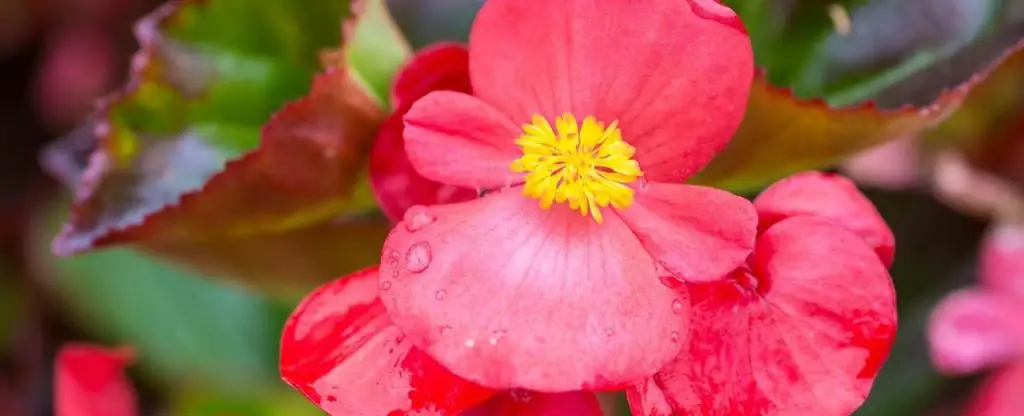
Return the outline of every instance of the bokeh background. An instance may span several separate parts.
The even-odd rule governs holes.
[[[131,248],[115,248],[69,258],[51,256],[48,246],[66,214],[69,194],[38,167],[43,147],[79,126],[97,98],[117,88],[124,81],[131,53],[137,48],[131,32],[132,23],[159,3],[152,0],[0,0],[0,222],[0,415],[51,415],[52,359],[57,348],[68,341],[89,340],[108,345],[134,345],[141,354],[131,373],[140,391],[146,415],[316,415],[317,411],[278,380],[276,356],[279,330],[294,303],[265,297],[212,276],[200,276]],[[892,270],[900,307],[900,328],[895,348],[860,416],[957,415],[982,376],[952,378],[939,375],[931,365],[925,327],[933,308],[948,292],[975,282],[980,242],[993,217],[984,194],[937,192],[929,152],[939,147],[966,155],[999,154],[1000,158],[968,157],[970,166],[1002,181],[996,192],[1014,193],[1024,181],[1024,135],[1018,127],[1004,134],[976,138],[969,144],[919,145],[913,137],[847,163],[846,172],[857,178],[897,234],[897,260]],[[849,105],[898,90],[917,72],[940,64],[946,57],[1023,20],[1024,0],[873,0],[855,10],[835,11],[836,33],[824,41],[809,72],[784,80],[803,96],[826,94],[833,105]],[[464,39],[479,0],[391,0],[396,20],[416,47],[441,39]],[[779,0],[769,6],[783,10],[802,0]],[[1024,120],[1024,107],[1006,117]],[[974,173],[954,172],[954,178],[965,179]]]

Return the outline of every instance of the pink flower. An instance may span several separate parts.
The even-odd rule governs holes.
[[[714,1],[488,0],[477,17],[470,38],[468,62],[473,94],[437,90],[416,101],[405,115],[405,150],[416,171],[430,181],[479,191],[485,196],[465,203],[410,208],[385,243],[380,271],[381,300],[395,326],[426,354],[458,376],[495,389],[521,388],[549,392],[620,388],[654,374],[683,348],[690,313],[685,291],[674,290],[677,281],[715,281],[726,275],[751,254],[757,216],[748,201],[720,190],[680,184],[704,166],[728,142],[742,118],[753,74],[753,58],[749,38],[733,11]]]
[[[694,309],[688,345],[673,363],[628,393],[634,415],[665,416],[676,414],[711,415],[791,415],[848,416],[862,404],[891,348],[896,329],[895,292],[886,268],[893,255],[893,235],[872,205],[848,180],[833,175],[807,173],[792,176],[769,187],[755,201],[761,221],[757,244],[746,265],[733,272],[725,282],[694,283],[688,285]]]
[[[1016,224],[1001,224],[991,230],[982,245],[979,272],[980,286],[961,290],[948,296],[934,310],[929,329],[932,359],[939,370],[950,375],[966,374],[990,368],[1003,367],[993,378],[984,383],[965,414],[972,416],[1006,416],[1019,414],[1024,405],[1020,394],[1024,389],[1024,227]]]
[[[282,336],[280,366],[282,377],[328,414],[341,416],[406,415],[447,415],[484,416],[603,415],[593,393],[581,392],[550,394],[516,391],[500,393],[457,377],[410,343],[390,321],[378,296],[377,266],[335,280],[317,289],[303,300],[286,323]]]
[[[471,93],[468,49],[458,44],[438,44],[419,51],[406,65],[397,76],[392,91],[392,106],[396,109],[383,123],[375,139],[370,158],[370,177],[375,195],[383,212],[394,221],[399,221],[407,209],[415,205],[428,205],[466,201],[477,198],[476,190],[436,182],[424,177],[415,171],[406,153],[403,137],[405,128],[403,119],[414,102],[433,91],[451,91]]]
[[[122,369],[132,360],[133,353],[128,348],[110,349],[84,344],[69,344],[61,348],[56,357],[55,370],[55,415],[60,416],[133,416],[138,414],[135,391]]]

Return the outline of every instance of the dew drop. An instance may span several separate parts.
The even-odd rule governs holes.
[[[467,348],[474,348],[476,344],[476,341],[473,339],[466,339],[464,343]]]
[[[610,337],[614,336],[615,332],[613,328],[610,327],[605,329],[605,335],[609,337]]]
[[[395,279],[399,278],[399,272],[396,270],[392,272],[391,277]]]
[[[681,300],[677,299],[673,301],[671,306],[672,312],[678,315],[683,313],[685,309],[685,305],[684,304]]]
[[[405,339],[405,338],[404,334],[400,334],[396,337],[395,342],[398,343],[402,343]]]
[[[380,289],[383,291],[388,291],[392,286],[392,282],[388,281],[382,281],[380,285]]]
[[[448,325],[446,325],[441,327],[439,332],[440,332],[441,335],[444,335],[451,331],[452,327]]]
[[[670,339],[673,343],[678,342],[680,338],[680,334],[678,332],[674,331],[670,333]]]
[[[497,330],[492,331],[491,336],[488,342],[492,345],[497,345],[498,341],[504,337],[507,333],[507,331],[501,329],[497,329]]]
[[[326,401],[332,403],[336,401],[337,400],[335,396],[331,395],[327,395],[329,396],[326,396]]]
[[[446,296],[447,292],[443,289],[442,289],[435,292],[435,299],[439,301],[443,300]]]
[[[427,269],[432,259],[431,256],[432,256],[430,246],[425,242],[418,242],[411,246],[406,253],[406,269],[413,273],[420,273]]]
[[[436,217],[428,211],[426,207],[420,206],[415,206],[406,211],[404,218],[405,228],[410,232],[416,232],[431,224],[436,221]]]

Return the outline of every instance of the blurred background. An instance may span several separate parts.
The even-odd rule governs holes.
[[[123,84],[136,43],[131,33],[132,23],[160,3],[152,0],[0,0],[0,129],[4,150],[0,154],[0,416],[51,415],[52,360],[57,347],[69,341],[87,340],[109,345],[136,345],[140,360],[131,370],[147,414],[186,415],[314,415],[316,410],[278,380],[276,355],[279,331],[293,304],[261,296],[242,287],[200,276],[130,248],[114,248],[68,258],[51,256],[49,245],[67,212],[68,194],[38,167],[41,149],[81,124],[98,98]],[[849,161],[841,168],[861,184],[897,234],[897,260],[892,270],[900,307],[900,329],[895,348],[866,405],[858,416],[959,415],[985,374],[952,378],[940,375],[931,365],[926,327],[934,306],[953,290],[976,284],[981,241],[993,222],[1013,221],[1017,194],[1024,185],[1024,106],[1018,104],[978,108],[991,116],[971,137],[907,138]],[[963,68],[964,52],[990,53],[1020,42],[1024,1],[970,0],[873,0],[853,7],[826,8],[835,33],[814,43],[813,60],[797,70],[785,67],[785,51],[759,44],[757,36],[771,29],[749,23],[760,62],[774,83],[792,87],[800,97],[824,97],[833,105],[847,107],[871,98],[890,106],[926,102],[980,68]],[[441,39],[464,39],[479,0],[391,0],[394,17],[416,47]],[[738,11],[756,2],[787,23],[786,16],[803,3],[828,3],[814,0],[767,0],[736,5]],[[1024,98],[1024,89],[1007,92]],[[1010,75],[1024,77],[1023,66]]]

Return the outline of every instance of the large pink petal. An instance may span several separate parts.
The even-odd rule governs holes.
[[[1024,410],[1024,364],[1016,364],[1001,370],[980,385],[972,400],[962,414],[966,416],[1020,416]]]
[[[492,391],[456,377],[411,344],[390,321],[378,297],[377,267],[372,267],[331,282],[315,290],[299,305],[287,322],[281,337],[280,370],[284,379],[327,413],[333,415],[427,415],[456,413],[471,408],[493,395]]]
[[[1024,358],[1024,304],[1012,297],[984,290],[968,289],[954,293],[942,301],[933,312],[928,330],[933,362],[940,371],[952,374],[965,374],[974,372],[986,367],[1002,364],[1016,358]]]
[[[458,375],[493,388],[522,388],[545,392],[602,389],[632,384],[654,373],[680,350],[690,313],[684,291],[678,294],[658,281],[655,263],[617,216],[607,216],[601,225],[560,203],[548,211],[538,207],[535,200],[520,195],[520,188],[511,188],[471,202],[427,208],[413,207],[385,242],[381,268],[382,285],[394,286],[381,296],[394,321],[414,343]]]
[[[889,351],[896,329],[895,293],[885,268],[871,249],[856,235],[825,221],[804,217],[781,221],[761,236],[748,270],[739,270],[730,281],[690,285],[694,314],[688,350],[631,396],[642,400],[632,406],[638,413],[651,408],[650,416],[663,414],[655,399],[662,395],[669,406],[679,414],[720,415],[759,414],[803,416],[808,415],[835,416],[848,415],[861,405]]]
[[[704,166],[732,138],[743,116],[753,76],[753,55],[748,35],[733,11],[714,0],[643,0],[625,1],[579,0],[487,0],[476,19],[470,37],[470,71],[475,94],[505,113],[516,123],[527,123],[535,112],[549,118],[568,111],[580,118],[591,114],[606,122],[619,120],[624,139],[637,148],[637,159],[649,180],[672,182],[683,180]]]
[[[1024,302],[1024,225],[1012,223],[1005,223],[994,226],[988,233],[981,246],[981,256],[979,268],[979,275],[982,282],[989,288],[1006,295],[1016,297],[1019,302]]]
[[[816,172],[806,172],[793,175],[777,182],[766,189],[754,200],[759,216],[759,228],[762,232],[783,219],[798,216],[809,216],[831,221],[850,230],[859,235],[872,247],[887,266],[892,264],[895,251],[895,236],[873,204],[857,188],[853,182],[839,175]]]
[[[138,414],[135,390],[124,373],[124,367],[132,360],[132,352],[127,349],[110,349],[84,344],[68,344],[60,349],[57,355],[55,365],[55,415],[60,416],[133,416]]]
[[[636,190],[634,205],[618,212],[621,217],[640,240],[651,255],[679,279],[690,282],[719,280],[742,263],[751,252],[756,234],[757,216],[752,204],[747,200],[724,191],[708,187],[653,183]]]
[[[383,122],[373,144],[370,157],[369,168],[371,182],[375,194],[383,212],[394,221],[399,220],[407,209],[414,205],[431,205],[470,200],[477,196],[476,190],[439,183],[424,177],[415,170],[405,150],[404,139],[404,116],[414,102],[432,91],[447,90],[467,93],[471,92],[468,70],[468,49],[461,45],[443,43],[424,49],[417,53],[397,76],[392,95],[393,106],[396,110]]]
[[[522,153],[514,143],[521,133],[520,129],[507,118],[490,106],[470,95],[449,91],[435,91],[418,100],[405,115],[405,149],[416,170],[425,177],[442,183],[475,189],[486,189],[506,186],[520,182],[523,175],[514,173],[510,168],[511,162]]]
[[[496,396],[484,404],[462,414],[462,416],[603,416],[603,411],[596,395],[590,392],[538,393],[522,390],[514,390]]]

